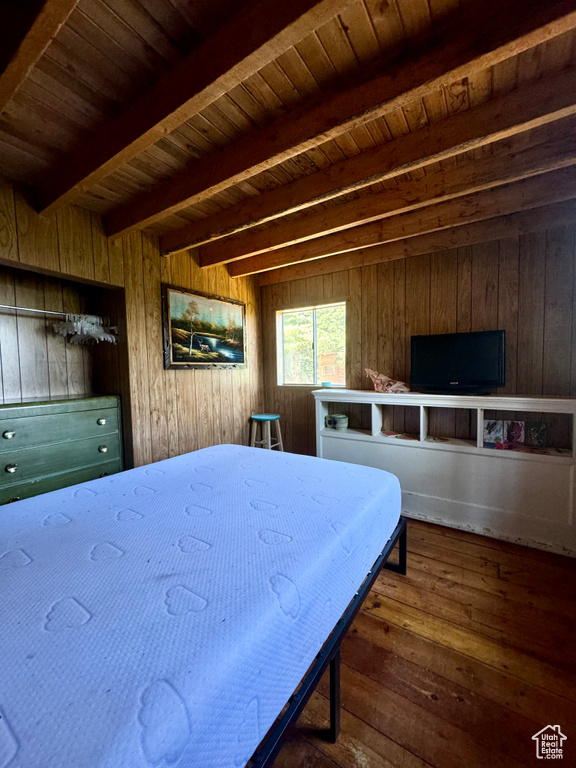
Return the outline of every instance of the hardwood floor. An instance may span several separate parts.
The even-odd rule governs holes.
[[[576,560],[412,520],[408,526],[408,575],[404,577],[387,572],[382,573],[342,645],[342,731],[337,744],[328,744],[314,731],[328,726],[328,684],[326,675],[275,763],[275,768],[511,768],[540,765],[532,736],[544,726],[558,724],[566,737],[563,759],[555,761],[566,768],[576,766]]]

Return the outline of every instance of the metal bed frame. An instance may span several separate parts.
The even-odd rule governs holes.
[[[340,644],[371,589],[382,568],[404,575],[406,574],[406,554],[407,548],[406,519],[401,518],[393,533],[375,562],[360,588],[348,606],[303,679],[300,685],[289,701],[286,709],[270,729],[247,765],[257,768],[270,768],[281,749],[285,733],[290,724],[295,723],[315,689],[327,667],[330,666],[330,727],[326,738],[332,743],[336,741],[340,732]],[[388,559],[397,542],[399,546],[399,563],[389,563]]]

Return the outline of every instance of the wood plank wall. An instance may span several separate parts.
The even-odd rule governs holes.
[[[10,310],[0,310],[0,402],[32,397],[88,394],[92,392],[93,347],[67,344],[64,337],[56,335],[51,331],[51,324],[60,318],[31,313],[17,313]],[[0,304],[77,313],[86,312],[86,297],[80,285],[55,278],[0,266]]]
[[[45,273],[52,277],[63,277],[97,286],[122,288],[125,301],[125,323],[121,316],[120,352],[124,351],[125,371],[110,370],[109,377],[103,369],[115,356],[99,357],[99,367],[92,377],[95,392],[110,392],[109,381],[117,381],[127,410],[125,424],[131,433],[134,465],[140,465],[217,443],[228,442],[248,443],[249,414],[262,409],[263,395],[259,293],[254,279],[231,280],[224,267],[201,271],[188,253],[165,259],[160,256],[157,238],[138,232],[132,233],[115,242],[107,241],[101,217],[84,209],[69,205],[54,217],[38,217],[20,192],[7,182],[0,181],[0,264],[23,268],[23,280],[42,280],[33,273]],[[163,371],[160,284],[162,280],[186,288],[216,293],[245,301],[247,306],[248,366],[246,370],[184,371]],[[103,304],[92,296],[89,308]]]
[[[441,252],[262,287],[262,297],[264,360],[272,362],[265,369],[266,407],[281,414],[288,451],[315,454],[312,388],[280,387],[276,384],[275,310],[347,300],[347,377],[349,389],[371,389],[371,381],[363,374],[366,366],[408,382],[410,374],[410,336],[419,334],[506,329],[507,339],[506,393],[576,396],[576,359],[575,228],[563,228]],[[465,411],[456,419],[436,411],[430,427],[437,434],[467,436],[471,424]],[[389,414],[388,427],[416,431],[416,424],[400,410]],[[352,417],[361,421],[365,414],[352,412]]]
[[[138,463],[147,463],[219,443],[248,443],[250,413],[260,411],[263,405],[263,391],[259,297],[255,280],[232,281],[224,267],[201,271],[187,252],[167,259],[160,257],[156,239],[135,231],[123,239],[123,253],[126,287],[126,303],[132,400],[132,417],[138,428],[133,430],[138,439]],[[160,282],[243,300],[247,305],[247,345],[248,365],[246,369],[221,370],[163,370]]]

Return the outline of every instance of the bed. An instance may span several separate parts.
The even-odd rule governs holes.
[[[374,468],[224,444],[2,507],[0,522],[0,659],[0,768],[119,768],[140,768],[170,765],[239,768],[247,763],[312,664],[322,670],[318,654],[323,645],[324,664],[337,653],[337,627],[344,631],[352,616],[351,600],[376,577],[375,562],[387,555],[399,532],[400,490],[396,477]]]

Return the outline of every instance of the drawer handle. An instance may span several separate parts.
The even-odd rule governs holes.
[[[18,465],[16,464],[9,464],[5,466],[5,471],[11,474],[13,474],[17,471]]]
[[[100,453],[104,453],[108,452],[108,448],[106,445],[103,445],[99,446],[98,450]]]
[[[97,420],[97,424],[101,426],[107,425],[106,424],[106,419],[104,418],[98,418]]]
[[[4,431],[2,436],[6,439],[11,439],[15,437],[16,433],[15,431],[11,431],[7,430],[8,431]]]
[[[108,476],[109,473],[105,472],[101,472],[103,473],[100,473],[99,477],[102,478]]]
[[[17,501],[20,500],[20,497],[17,496],[9,498],[7,503],[12,503]]]

